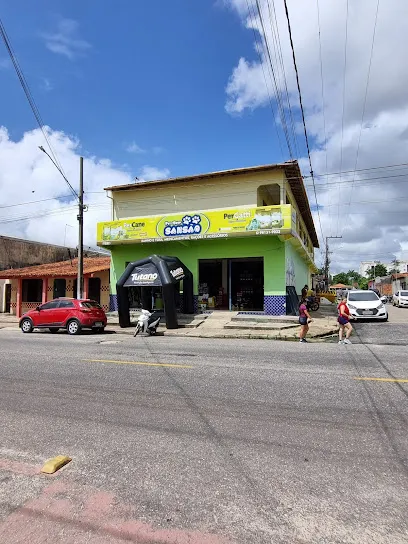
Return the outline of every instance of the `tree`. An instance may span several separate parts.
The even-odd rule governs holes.
[[[380,277],[387,276],[388,274],[387,267],[383,264],[379,263],[374,266],[374,264],[370,270],[369,270],[367,275],[368,279],[375,279],[376,277]]]
[[[360,290],[361,289],[367,290],[368,288],[368,279],[364,277],[361,277],[359,282],[358,282]]]
[[[340,283],[341,284],[348,285],[349,279],[347,273],[343,272],[340,273],[333,276],[333,283],[336,284]]]
[[[400,269],[399,267],[401,263],[400,262],[398,259],[394,259],[392,262],[392,269],[388,272],[391,274],[395,274],[400,273]]]

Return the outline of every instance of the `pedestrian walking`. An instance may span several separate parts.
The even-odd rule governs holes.
[[[307,341],[305,337],[309,329],[309,324],[313,321],[310,316],[307,307],[306,299],[302,297],[299,307],[299,324],[301,325],[299,335],[299,339],[300,343],[306,343]]]
[[[306,299],[308,291],[308,285],[306,285],[302,288],[301,293],[301,299]]]
[[[339,344],[351,344],[349,338],[353,332],[353,328],[350,322],[350,319],[357,319],[351,315],[349,309],[347,305],[347,296],[343,296],[338,306],[338,310],[339,336]],[[347,336],[343,339],[344,335]]]

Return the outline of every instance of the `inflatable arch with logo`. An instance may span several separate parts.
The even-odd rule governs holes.
[[[119,323],[122,328],[130,326],[130,313],[129,298],[125,288],[134,286],[143,287],[150,287],[161,286],[163,297],[166,322],[166,326],[169,330],[178,328],[177,314],[175,296],[175,287],[178,282],[183,281],[183,313],[194,313],[193,290],[193,276],[189,269],[176,257],[152,255],[144,259],[129,263],[116,285],[117,289],[117,295]],[[149,310],[151,306],[151,298],[147,289],[142,289],[142,307]]]

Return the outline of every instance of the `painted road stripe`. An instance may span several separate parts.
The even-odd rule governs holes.
[[[356,380],[367,381],[378,381],[385,382],[404,383],[408,383],[408,379],[403,379],[385,378],[365,377],[355,377],[352,379]]]
[[[87,359],[82,361],[91,362],[103,363],[120,364],[138,365],[149,366],[167,367],[180,368],[194,368],[193,366],[187,365],[178,364],[162,363],[139,362],[130,361],[114,360],[103,360]]]

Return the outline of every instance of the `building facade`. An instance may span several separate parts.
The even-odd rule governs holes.
[[[112,194],[112,220],[98,224],[98,245],[111,250],[111,309],[116,309],[116,283],[129,263],[154,254],[178,257],[193,274],[196,305],[213,309],[218,308],[280,315],[285,314],[288,291],[300,293],[303,286],[311,283],[311,274],[316,271],[314,263],[314,247],[318,247],[318,241],[302,177],[297,162],[238,169],[193,176],[107,188]],[[131,293],[137,304],[138,292]]]
[[[17,269],[30,266],[50,263],[54,263],[69,260],[76,256],[77,249],[51,244],[50,244],[0,235],[0,271],[8,269]],[[10,313],[11,303],[12,283],[10,279],[0,279],[0,312]],[[96,256],[100,253],[87,248],[85,254],[89,256]]]
[[[77,258],[70,261],[65,261],[34,266],[18,269],[12,269],[0,271],[0,279],[7,279],[11,287],[10,292],[10,308],[9,313],[20,317],[26,312],[37,307],[37,306],[55,298],[64,297],[76,298],[77,282]],[[84,298],[89,298],[98,302],[107,312],[109,309],[109,298],[110,284],[109,280],[110,268],[110,257],[105,257],[84,258]]]
[[[364,261],[360,263],[359,272],[361,276],[367,277],[371,270],[375,272],[375,267],[381,262],[377,260],[378,261]],[[404,273],[408,272],[408,261],[402,260],[398,262],[397,268],[394,263],[382,263],[387,269],[388,273],[390,273],[396,268],[400,271],[397,273]]]

